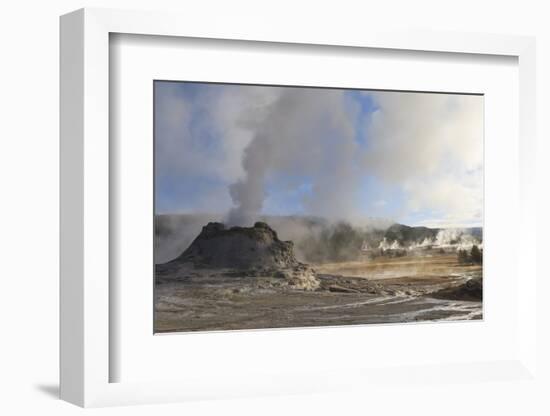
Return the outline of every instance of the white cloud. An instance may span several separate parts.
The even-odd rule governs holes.
[[[258,87],[205,85],[201,87],[201,92],[190,98],[181,95],[181,85],[175,83],[157,84],[156,99],[157,137],[156,148],[158,165],[161,170],[178,174],[213,174],[231,183],[244,175],[242,164],[242,157],[244,150],[253,138],[255,128],[254,121],[263,118],[270,102],[277,98],[278,90]],[[218,142],[216,146],[210,146],[204,141],[210,136],[215,136]]]
[[[365,168],[387,183],[400,185],[407,195],[407,211],[416,212],[426,211],[438,213],[438,219],[449,224],[469,222],[475,219],[481,222],[483,194],[483,96],[385,92],[372,94],[380,108],[373,115],[367,130],[369,149],[365,156]]]

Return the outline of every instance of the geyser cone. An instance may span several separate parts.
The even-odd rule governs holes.
[[[265,223],[259,221],[252,227],[235,227],[227,228],[221,223],[212,222],[204,226],[201,232],[185,252],[180,255],[175,261],[180,262],[190,262],[199,267],[243,269],[266,268],[286,268],[298,265],[293,250],[293,242],[279,240],[277,233]]]

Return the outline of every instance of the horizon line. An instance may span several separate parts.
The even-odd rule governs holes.
[[[482,223],[452,223],[437,225],[438,220],[434,220],[434,222],[426,221],[415,223],[405,223],[394,219],[381,217],[365,217],[361,220],[343,219],[329,218],[316,215],[294,214],[261,214],[256,217],[258,218],[267,217],[292,218],[290,217],[313,218],[333,222],[347,222],[351,224],[362,222],[366,223],[371,222],[384,222],[391,223],[391,225],[396,224],[412,227],[424,227],[434,229],[449,229],[472,228],[484,228]],[[228,215],[225,214],[209,212],[155,212],[153,216],[173,216],[182,215],[211,216],[217,218],[221,217],[224,218]]]

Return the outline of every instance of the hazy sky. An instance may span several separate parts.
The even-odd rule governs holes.
[[[483,97],[479,96],[323,89],[227,85],[156,81],[155,86],[155,159],[156,213],[205,212],[225,214],[231,223],[247,224],[260,214],[304,214],[360,222],[373,218],[385,218],[411,225],[446,226],[481,225],[483,193]]]

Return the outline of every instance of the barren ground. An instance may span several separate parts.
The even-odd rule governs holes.
[[[240,276],[233,270],[184,269],[175,276],[157,278],[155,294],[155,332],[200,331],[294,327],[359,324],[388,323],[445,320],[469,320],[482,318],[482,301],[466,294],[455,295],[453,289],[472,279],[480,279],[482,272],[481,265],[460,265],[455,254],[424,253],[421,257],[412,255],[396,258],[379,257],[360,261],[313,265],[322,286],[316,291],[298,290],[286,284],[282,279],[269,276]]]

